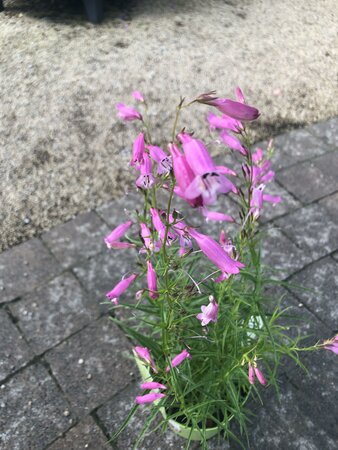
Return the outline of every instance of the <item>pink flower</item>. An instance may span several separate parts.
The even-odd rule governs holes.
[[[213,106],[214,106],[221,112],[237,120],[242,121],[250,121],[254,120],[258,118],[260,114],[258,110],[251,106],[225,98],[218,98],[207,102],[203,102]]]
[[[140,385],[141,389],[147,390],[150,389],[167,389],[166,386],[160,383],[156,382],[145,382]]]
[[[224,222],[222,221],[230,222],[234,222],[234,218],[230,216],[219,212],[211,211],[208,210],[204,207],[201,208],[203,216],[206,218],[206,221],[215,221]]]
[[[178,137],[182,143],[184,151],[187,161],[195,176],[193,180],[185,190],[184,195],[186,198],[192,200],[201,196],[202,196],[204,205],[214,204],[217,198],[217,194],[225,194],[231,191],[236,192],[238,191],[230,180],[229,180],[223,175],[219,173],[207,149],[201,141],[194,139],[189,135],[181,132]]]
[[[137,404],[141,404],[152,403],[162,398],[166,397],[166,395],[162,393],[151,393],[141,396],[137,396],[135,400]]]
[[[209,296],[209,304],[208,306],[202,305],[201,308],[202,313],[200,313],[196,316],[199,321],[200,319],[202,327],[203,326],[207,326],[210,321],[217,322],[218,306],[213,296]]]
[[[151,261],[147,261],[147,280],[150,298],[155,299],[159,297],[157,286],[157,279],[155,270],[153,268]]]
[[[264,201],[276,204],[282,201],[281,197],[279,196],[272,196],[268,194],[263,194],[264,188],[265,190],[265,186],[266,185],[262,184],[252,189],[252,194],[250,204],[250,211],[254,218],[257,219],[260,215],[261,211],[263,207],[263,203]]]
[[[179,243],[180,247],[179,252],[179,256],[183,256],[192,249],[192,243],[191,238],[189,234],[187,225],[181,220],[175,223],[173,218],[171,214],[169,222],[174,224],[173,225],[172,227],[175,232],[179,237]]]
[[[136,346],[135,348],[134,346],[134,350],[138,357],[143,360],[149,365],[150,365],[154,373],[158,373],[155,364],[153,360],[149,349],[145,347]]]
[[[239,139],[229,134],[227,131],[223,130],[220,134],[220,136],[223,141],[230,149],[238,151],[243,155],[246,156],[248,152],[246,148],[244,147]]]
[[[241,103],[245,103],[245,99],[244,95],[242,91],[239,87],[236,87],[235,90],[235,94],[237,101]]]
[[[169,144],[168,147],[172,155],[172,159],[175,178],[176,178],[175,194],[182,198],[187,202],[193,207],[200,206],[204,203],[201,196],[191,199],[186,197],[185,194],[187,188],[193,181],[195,177],[194,173],[188,163],[186,158],[180,151],[176,144]]]
[[[136,166],[137,169],[139,165],[143,164],[144,158],[144,152],[145,148],[144,135],[143,133],[140,133],[135,140],[133,144],[133,152],[132,159],[130,163],[131,166]]]
[[[104,240],[108,248],[128,248],[133,247],[136,245],[126,242],[120,242],[119,240],[126,232],[132,225],[132,221],[128,221],[128,222],[121,224],[114,229],[109,235],[104,238]]]
[[[172,168],[172,157],[166,154],[160,147],[149,145],[147,147],[149,151],[151,157],[157,164],[157,170],[158,174],[166,174],[170,172]]]
[[[338,335],[337,335],[330,340],[324,342],[324,348],[331,351],[336,354],[338,355]]]
[[[195,239],[198,245],[202,251],[207,257],[211,261],[219,268],[222,272],[221,276],[215,280],[217,282],[222,281],[227,278],[231,274],[235,274],[239,273],[239,269],[244,267],[244,264],[238,261],[233,260],[225,251],[214,239],[209,236],[202,234],[191,228],[189,230],[190,235]]]
[[[152,164],[150,159],[147,153],[143,153],[143,162],[139,167],[141,174],[137,179],[136,182],[136,186],[142,189],[150,189],[155,183],[155,179],[152,173]]]
[[[150,208],[150,212],[152,217],[152,220],[154,227],[158,233],[160,239],[163,243],[165,237],[166,229],[166,228],[161,219],[159,215],[159,214],[158,210],[154,208]],[[176,236],[168,230],[167,236],[167,240],[166,245],[171,245],[171,243],[175,240]]]
[[[236,133],[237,133],[243,129],[243,126],[240,121],[236,120],[231,117],[224,114],[221,117],[216,115],[212,113],[209,113],[207,117],[211,129],[216,128],[224,129],[228,129]]]
[[[141,91],[136,90],[132,92],[132,96],[137,100],[141,102],[144,102],[145,101],[143,95],[139,92]]]
[[[137,277],[139,275],[135,274],[133,274],[127,278],[121,280],[111,291],[106,294],[106,297],[112,301],[115,305],[118,305],[118,300],[121,294],[125,292],[126,290],[133,282]]]
[[[252,386],[255,382],[255,376],[256,376],[260,384],[265,386],[266,384],[267,386],[267,382],[263,374],[257,367],[255,361],[253,364],[249,363],[248,365],[249,369],[248,374],[249,381]]]
[[[220,234],[219,241],[222,247],[230,257],[234,259],[236,252],[236,248],[231,239],[227,238],[226,234],[225,233],[223,229]]]
[[[115,104],[118,111],[118,117],[123,120],[126,121],[142,120],[142,115],[135,109],[122,103]]]
[[[180,354],[173,358],[171,362],[171,366],[172,368],[177,366],[181,364],[186,358],[190,358],[191,360],[191,356],[185,348]],[[170,371],[170,367],[169,365],[166,369],[166,373]]]

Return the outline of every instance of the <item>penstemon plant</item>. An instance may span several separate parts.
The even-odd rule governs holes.
[[[189,102],[182,98],[177,107],[170,139],[165,148],[152,141],[146,101],[139,91],[133,92],[133,96],[143,108],[142,112],[121,103],[117,104],[118,116],[125,121],[137,121],[143,127],[134,142],[130,165],[137,174],[136,185],[143,202],[134,212],[129,212],[129,220],[115,228],[104,240],[110,249],[135,248],[135,267],[106,295],[115,310],[112,318],[135,343],[134,355],[143,379],[134,407],[112,439],[117,439],[141,404],[151,404],[151,409],[135,447],[139,445],[146,433],[168,425],[187,439],[187,449],[192,440],[199,440],[203,448],[207,448],[207,439],[216,433],[240,441],[230,428],[231,422],[238,422],[241,432],[245,431],[247,412],[246,404],[251,397],[259,397],[259,385],[273,385],[278,390],[276,376],[281,357],[288,356],[302,366],[297,353],[325,348],[338,354],[338,337],[309,347],[300,347],[301,337],[291,338],[281,320],[287,311],[280,306],[280,301],[271,301],[266,288],[278,282],[269,276],[261,262],[261,234],[257,226],[264,203],[277,204],[282,198],[266,193],[266,186],[274,177],[270,159],[273,151],[271,142],[265,152],[260,147],[252,152],[248,124],[259,117],[259,110],[247,104],[241,90],[236,88],[236,101],[217,97],[214,92],[203,94]],[[206,144],[185,129],[178,129],[182,110],[198,105],[205,105],[219,111],[221,115],[209,112],[207,118],[211,143],[222,143],[234,160],[234,168],[215,164]],[[214,210],[221,196],[231,196],[238,208],[237,217]],[[217,237],[203,231],[203,227],[211,228],[212,223],[225,223],[231,231],[231,236],[222,229]],[[133,283],[142,285],[135,295],[135,302],[119,301],[123,294]],[[119,315],[119,309],[126,309],[129,314]]]

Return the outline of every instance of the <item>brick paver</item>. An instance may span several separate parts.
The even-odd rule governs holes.
[[[130,450],[148,415],[147,408],[140,408],[131,425],[114,444],[107,444],[107,440],[126,416],[139,390],[135,365],[130,356],[131,343],[108,317],[109,306],[100,306],[106,294],[122,276],[135,269],[135,250],[109,251],[103,243],[103,236],[121,222],[132,218],[140,200],[132,187],[129,194],[46,232],[39,238],[32,239],[0,254],[0,448],[6,450],[46,449],[71,450],[116,448]],[[263,263],[272,268],[271,276],[291,281],[288,290],[272,288],[270,295],[277,300],[283,294],[282,306],[289,308],[290,317],[280,324],[289,327],[289,334],[294,337],[299,333],[310,344],[338,332],[338,117],[275,137],[277,180],[266,189],[270,194],[283,196],[284,202],[273,207],[268,204],[261,219],[265,240],[262,250]],[[255,413],[248,430],[250,441],[245,447],[252,449],[304,449],[309,450],[334,449],[338,441],[337,420],[337,358],[334,354],[324,351],[305,355],[304,361],[309,369],[308,375],[298,369],[291,360],[282,362],[279,379],[281,404],[272,392],[271,386],[261,392],[265,404],[251,403]],[[164,450],[185,448],[185,442],[169,431],[162,435],[159,431],[147,437],[139,450],[151,448]],[[219,207],[228,214],[238,216],[236,198],[223,197]],[[236,443],[212,439],[210,449],[224,450],[240,448]],[[224,225],[209,222],[201,228],[216,236]],[[121,301],[134,301],[131,293],[127,293]],[[196,213],[186,219],[194,224]],[[304,317],[294,329],[289,326]],[[295,288],[302,283],[308,290]],[[191,447],[197,450],[201,446],[197,443]]]

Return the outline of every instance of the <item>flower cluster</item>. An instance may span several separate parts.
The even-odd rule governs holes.
[[[106,295],[117,310],[123,306],[136,312],[129,319],[138,321],[134,328],[114,318],[132,339],[136,339],[141,344],[134,348],[134,355],[150,374],[140,386],[145,392],[136,397],[136,405],[150,403],[154,406],[165,404],[172,409],[172,418],[187,415],[187,406],[192,400],[200,406],[192,408],[200,412],[186,417],[186,422],[196,428],[207,419],[223,424],[223,431],[227,431],[225,417],[235,417],[245,403],[256,378],[261,385],[275,384],[273,366],[279,358],[271,357],[274,353],[280,355],[299,351],[298,347],[286,344],[285,336],[274,322],[282,315],[278,305],[274,314],[264,312],[264,282],[258,246],[257,228],[265,203],[275,205],[281,202],[281,197],[268,194],[268,185],[276,176],[271,166],[272,146],[270,141],[265,151],[261,148],[252,149],[247,125],[261,115],[256,108],[248,104],[241,89],[235,88],[236,100],[217,97],[214,92],[204,93],[186,104],[183,98],[177,108],[171,140],[162,143],[152,141],[147,114],[147,100],[138,90],[131,94],[143,110],[120,103],[116,105],[119,118],[127,122],[133,121],[141,126],[133,142],[130,159],[130,165],[135,174],[135,186],[143,198],[143,206],[128,214],[127,220],[116,227],[104,240],[109,249],[130,249],[135,252],[137,263]],[[184,128],[177,130],[181,111],[194,105],[203,105],[213,109],[205,115],[209,142]],[[236,164],[233,168],[218,163],[211,153],[211,145],[221,143],[223,152],[231,156]],[[119,300],[135,280],[142,285],[135,295],[136,304]],[[238,209],[237,215],[226,210],[219,211],[219,199],[226,196]],[[338,354],[338,341],[336,337],[312,348],[324,348]],[[211,223],[229,226],[229,231],[218,230],[219,238],[205,225]],[[243,370],[242,365],[247,363],[248,371]]]

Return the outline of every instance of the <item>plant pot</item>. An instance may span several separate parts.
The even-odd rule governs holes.
[[[192,429],[192,427],[186,426],[172,419],[168,419],[168,424],[171,430],[176,434],[183,438],[192,440],[193,441],[200,441],[204,439],[209,439],[216,435],[219,431],[219,427],[206,428],[203,434],[197,429]],[[151,374],[147,366],[146,367],[134,352],[134,357],[142,379],[142,381],[153,381]],[[166,411],[164,407],[160,407],[160,411],[164,419],[167,419]],[[157,404],[160,400],[158,400],[153,403]]]

